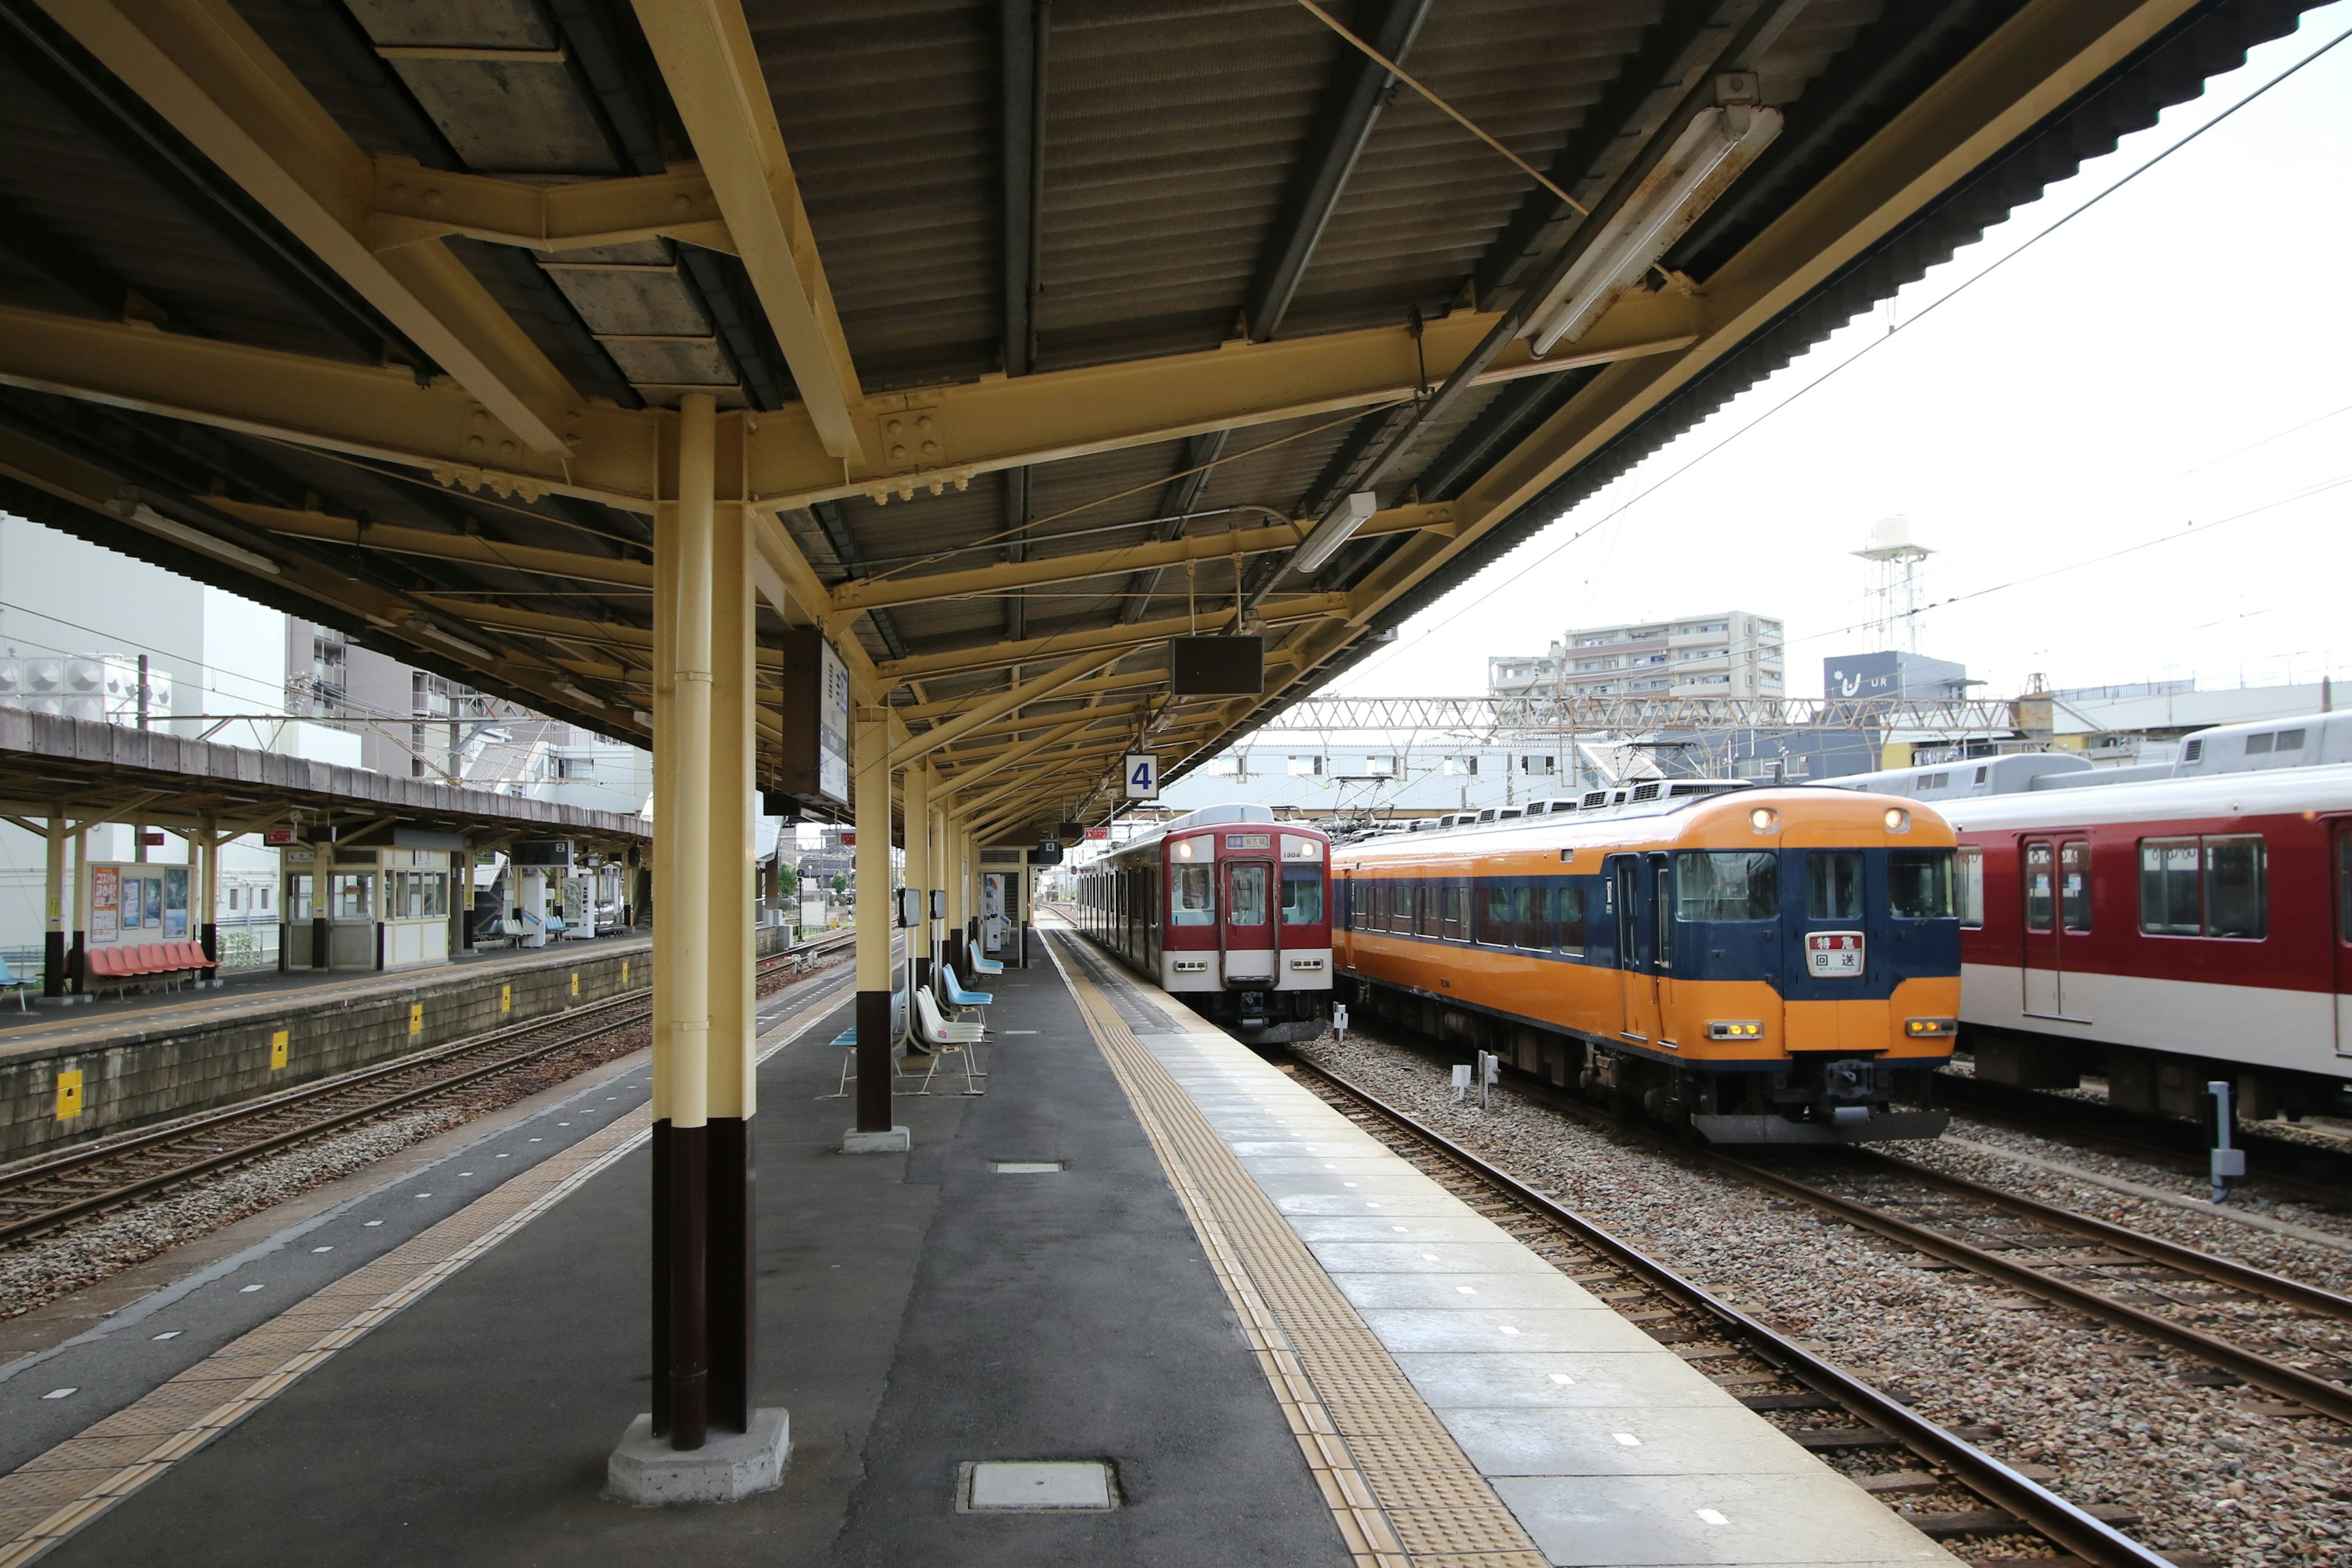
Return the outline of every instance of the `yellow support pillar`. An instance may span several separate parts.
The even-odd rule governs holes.
[[[891,795],[888,714],[881,706],[860,706],[855,712],[853,741],[856,912],[856,1121],[844,1142],[845,1152],[889,1152],[908,1146],[906,1131],[893,1124],[891,1098],[896,1041],[891,1015],[892,963]]]
[[[927,763],[916,763],[904,770],[902,807],[905,861],[904,882],[926,906],[920,921],[907,932],[907,939],[913,946],[913,965],[917,984],[929,984],[932,961],[929,947],[928,890],[933,884],[929,838],[930,771]]]
[[[709,1427],[708,1155],[710,941],[712,635],[714,580],[715,405],[709,394],[684,396],[675,428],[675,501],[662,506],[656,515],[656,653],[655,730],[658,739],[655,802],[660,889],[655,910],[654,1169],[656,1300],[653,1428],[680,1452],[703,1447]]]
[[[709,1007],[706,1072],[708,1117],[709,1420],[714,1430],[751,1431],[755,1233],[751,1119],[756,1109],[756,931],[752,914],[756,891],[756,618],[751,534],[743,499],[743,422],[732,417],[719,423],[713,440],[710,607],[710,716],[707,749]],[[688,434],[700,443],[699,428],[688,420]]]

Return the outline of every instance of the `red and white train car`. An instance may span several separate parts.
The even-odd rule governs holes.
[[[1180,816],[1087,866],[1076,875],[1080,926],[1088,937],[1211,1020],[1253,1044],[1312,1038],[1322,1030],[1329,1007],[1332,980],[1328,838],[1319,828],[1276,821],[1269,807],[1237,805],[1205,808]]]
[[[2033,1088],[2074,1087],[2084,1073],[2105,1074],[2114,1104],[2192,1115],[2206,1080],[2234,1079],[2242,1115],[2341,1110],[2352,1104],[2352,715],[2316,715],[2303,721],[2233,725],[2191,736],[2179,764],[2127,770],[2113,780],[2069,758],[2074,772],[2048,773],[2054,757],[2016,757],[1911,771],[1915,796],[1933,802],[1957,832],[1956,889],[1962,923],[1962,1048],[1973,1051],[1979,1076]],[[1876,775],[1864,787],[1887,789],[1894,775]]]

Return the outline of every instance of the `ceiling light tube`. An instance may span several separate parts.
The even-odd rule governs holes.
[[[1699,113],[1601,234],[1595,237],[1532,319],[1529,333],[1533,353],[1540,358],[1558,343],[1579,340],[1667,250],[1776,137],[1784,123],[1780,110],[1767,107],[1717,107]]]
[[[132,509],[131,519],[144,528],[177,542],[270,575],[282,575],[280,564],[263,555],[214,537],[196,529],[162,515],[142,500]]]
[[[1339,549],[1352,538],[1378,510],[1377,495],[1370,491],[1359,491],[1347,496],[1340,508],[1324,520],[1297,549],[1290,563],[1292,569],[1309,576],[1318,572]]]
[[[403,629],[427,637],[485,661],[493,660],[496,656],[489,650],[444,631],[429,622],[420,619],[410,623]]]

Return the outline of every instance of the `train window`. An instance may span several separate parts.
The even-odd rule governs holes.
[[[2062,915],[2063,928],[2070,932],[2086,932],[2092,929],[2092,884],[2089,844],[2084,840],[2065,840],[2060,847]]]
[[[1309,926],[1322,923],[1324,917],[1324,891],[1320,866],[1286,866],[1283,872],[1282,887],[1281,923],[1286,926]]]
[[[1953,851],[1946,849],[1893,851],[1889,857],[1889,911],[1895,918],[1915,920],[1950,919],[1953,915]]]
[[[2195,838],[2141,840],[2139,845],[2140,929],[2145,934],[2202,935],[2199,882],[2199,843]]]
[[[1581,957],[1585,951],[1585,901],[1583,886],[1576,882],[1563,879],[1552,884],[1551,914],[1557,934],[1557,950],[1566,955]]]
[[[2150,934],[2200,936],[2241,940],[2262,940],[2267,936],[2266,846],[2260,836],[2231,836],[2140,841],[2141,931]]]
[[[1962,847],[1955,851],[1955,894],[1959,923],[1965,929],[1981,929],[1984,924],[1984,868],[1982,848]]]
[[[1391,885],[1389,893],[1387,930],[1399,934],[1411,934],[1414,928],[1414,908],[1417,885],[1410,882],[1400,882]]]
[[[1518,910],[1523,906],[1523,889],[1500,882],[1486,882],[1482,887],[1475,940],[1486,944],[1508,946],[1514,943]]]
[[[1422,884],[1416,886],[1415,931],[1421,935],[1433,937],[1441,936],[1440,902],[1440,889],[1431,885]]]
[[[1228,870],[1229,924],[1235,926],[1253,926],[1267,924],[1267,867],[1262,863],[1248,862],[1230,865]]]
[[[1548,880],[1522,885],[1517,891],[1514,907],[1515,921],[1515,945],[1524,950],[1548,952],[1554,948],[1552,882]]]
[[[1454,940],[1468,940],[1468,889],[1462,884],[1454,883],[1439,889],[1443,901],[1442,936]]]
[[[1676,918],[1685,921],[1736,921],[1772,919],[1778,916],[1778,857],[1772,850],[1717,852],[1685,851],[1676,855],[1677,889]]]
[[[2235,836],[2203,839],[2204,934],[2210,937],[2257,940],[2266,937],[2265,845],[2260,836]]]
[[[1807,857],[1807,915],[1811,920],[1859,921],[1863,916],[1864,856],[1860,851],[1811,851]]]
[[[2053,848],[2046,841],[2026,844],[2023,858],[2024,869],[2025,926],[2028,931],[2045,932],[2053,931],[2054,904],[2053,875]]]
[[[1215,904],[1211,866],[1201,864],[1173,866],[1173,906],[1170,922],[1175,926],[1193,927],[1213,925],[1215,921]]]

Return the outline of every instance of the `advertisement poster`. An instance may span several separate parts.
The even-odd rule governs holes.
[[[189,936],[189,870],[185,868],[170,868],[164,871],[163,908],[163,931],[165,939],[179,940]]]
[[[113,942],[119,934],[121,877],[119,870],[111,867],[100,867],[92,870],[92,906],[90,926],[90,939],[95,942]]]
[[[142,915],[141,925],[143,930],[160,930],[162,923],[163,883],[160,878],[142,878]]]

